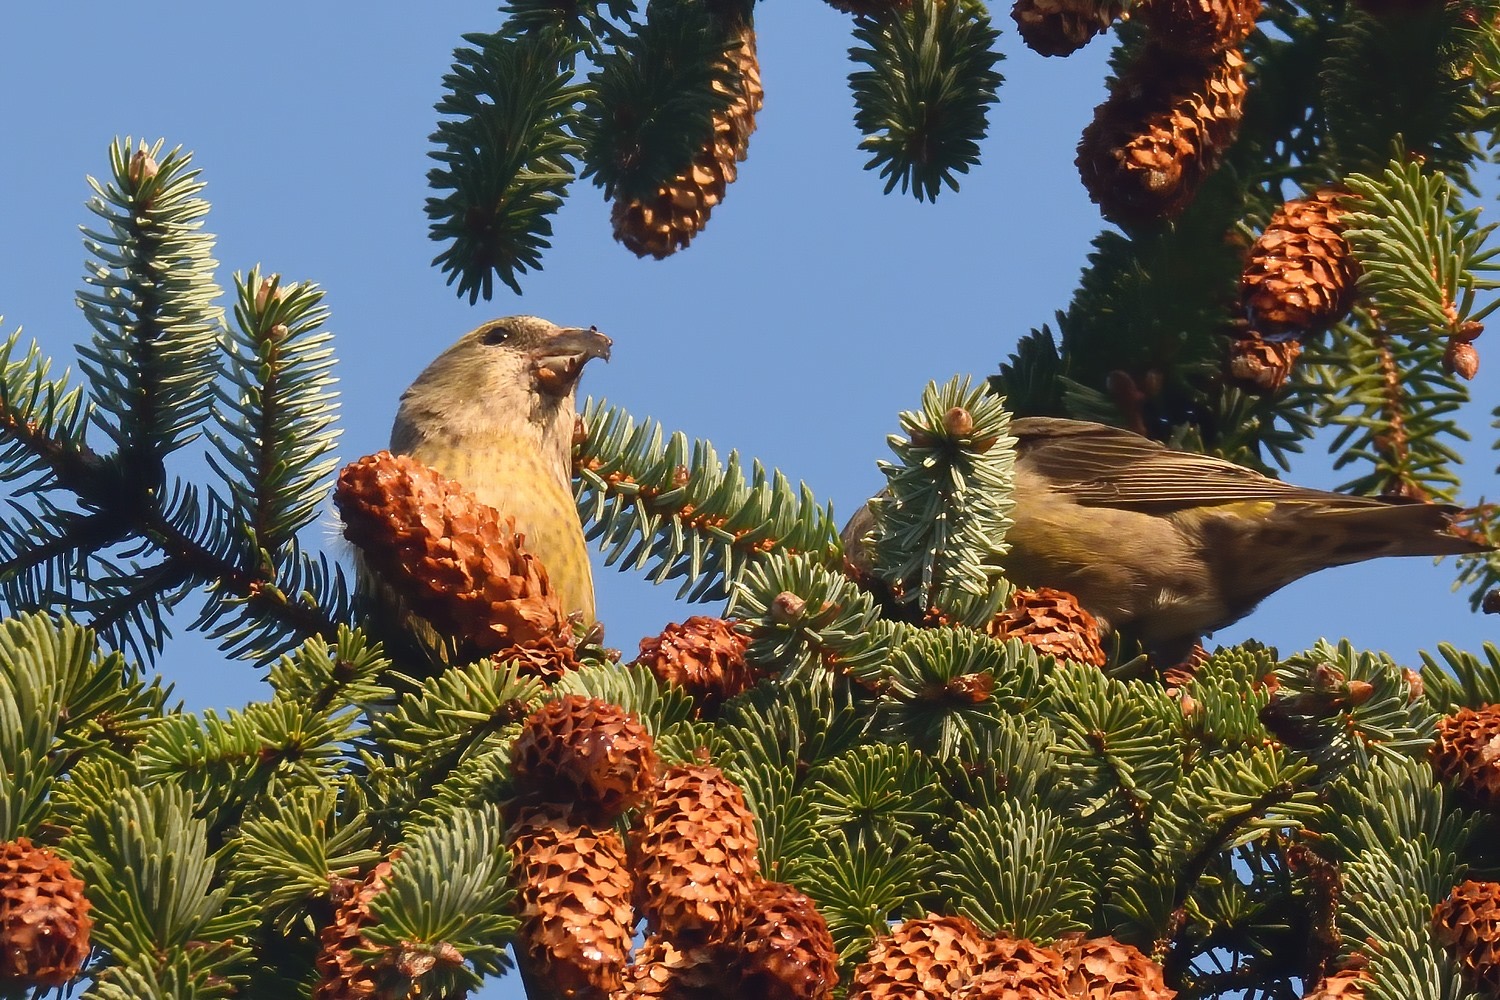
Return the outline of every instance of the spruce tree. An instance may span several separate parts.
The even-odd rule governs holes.
[[[484,577],[512,555],[491,510],[428,518],[451,494],[417,485],[397,502],[370,499],[366,464],[342,454],[323,291],[258,270],[220,275],[191,154],[161,141],[115,140],[91,196],[82,309],[92,331],[73,379],[17,333],[0,348],[0,474],[10,499],[0,523],[0,992],[22,998],[72,983],[100,998],[461,996],[508,972],[534,997],[1353,997],[1450,999],[1500,995],[1500,885],[1493,855],[1500,796],[1500,649],[1437,648],[1416,671],[1345,641],[1284,654],[1253,641],[1167,663],[1099,630],[1066,594],[1020,592],[999,571],[1013,511],[1013,416],[1093,419],[1270,472],[1326,425],[1349,491],[1436,502],[1458,499],[1457,419],[1496,282],[1473,186],[1492,138],[1500,10],[1491,0],[1433,5],[1216,0],[1016,2],[1014,26],[1036,51],[1062,56],[1108,32],[1116,42],[1109,96],[1080,130],[1079,177],[1107,220],[1073,299],[992,374],[915,387],[871,509],[871,565],[853,566],[831,506],[778,472],[598,400],[583,409],[573,457],[578,511],[605,559],[705,606],[623,656],[568,631],[439,663],[386,643],[335,554],[308,540],[337,480],[354,539],[418,581],[459,640],[538,598],[523,579],[496,600]],[[582,179],[601,187],[623,249],[653,258],[684,252],[732,190],[763,100],[750,2],[558,3],[514,0],[492,32],[464,37],[438,103],[427,206],[440,269],[468,300],[509,294],[553,252],[550,217]],[[872,171],[892,196],[960,198],[999,91],[998,18],[977,0],[849,0],[854,115]],[[172,612],[187,600],[227,658],[268,669],[269,698],[224,711],[184,712],[150,673]],[[1473,556],[1457,567],[1476,607],[1496,601],[1500,559]],[[200,482],[182,477],[168,460],[203,433],[209,461]],[[1493,510],[1477,508],[1464,527],[1494,538]]]

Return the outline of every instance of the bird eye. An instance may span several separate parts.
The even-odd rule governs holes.
[[[482,343],[489,345],[496,345],[504,343],[511,335],[512,331],[508,326],[497,324],[487,329],[482,337]]]

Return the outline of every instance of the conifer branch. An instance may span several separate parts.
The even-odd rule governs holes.
[[[643,571],[656,583],[683,577],[679,595],[695,601],[723,599],[744,576],[748,567],[769,553],[805,554],[822,565],[837,565],[841,551],[831,507],[820,508],[805,484],[796,492],[779,472],[772,474],[753,461],[747,483],[737,451],[722,464],[711,445],[675,433],[663,445],[661,424],[648,419],[638,425],[625,411],[589,399],[582,415],[584,437],[574,450],[574,486],[587,535],[606,551],[606,563]]]

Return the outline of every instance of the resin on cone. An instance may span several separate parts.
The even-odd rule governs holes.
[[[623,840],[613,828],[582,825],[561,808],[525,809],[508,828],[507,835],[513,857],[513,880],[517,890],[516,910],[522,924],[517,945],[529,967],[562,996],[603,996],[621,987],[636,920],[631,901],[634,887]]]
[[[847,1000],[939,1000],[956,995],[972,977],[986,951],[986,945],[976,927],[966,917],[930,915],[926,918],[907,920],[888,934],[876,938],[864,960],[854,971]]]
[[[635,715],[612,703],[578,695],[569,695],[549,701],[527,717],[512,748],[513,774],[518,792],[526,801],[558,803],[573,810],[590,823],[607,823],[641,803],[655,784],[657,761],[653,739]]]
[[[735,963],[740,995],[764,1000],[830,1000],[838,983],[838,954],[826,922],[810,898],[786,883],[758,880],[745,896],[743,921],[735,946],[738,952]]]
[[[758,843],[753,817],[746,807],[742,791],[717,768],[709,765],[676,765],[663,773],[652,803],[642,814],[639,830],[633,841],[640,908],[650,926],[684,947],[723,941],[740,927],[745,893],[759,876]]]
[[[644,665],[664,684],[681,687],[694,698],[701,714],[713,716],[723,702],[747,690],[756,682],[757,676],[746,662],[745,652],[749,644],[749,638],[736,632],[732,621],[705,616],[694,616],[679,624],[669,624],[659,636],[641,640],[638,662]]]
[[[66,985],[79,973],[90,952],[91,909],[82,880],[73,875],[70,862],[24,837],[0,844],[0,990],[36,987],[48,990]]]

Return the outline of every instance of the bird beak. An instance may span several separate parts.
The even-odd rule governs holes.
[[[612,344],[610,338],[598,332],[596,328],[561,328],[533,353],[533,371],[540,388],[553,395],[564,396],[574,388],[585,364],[593,357],[608,361]]]

